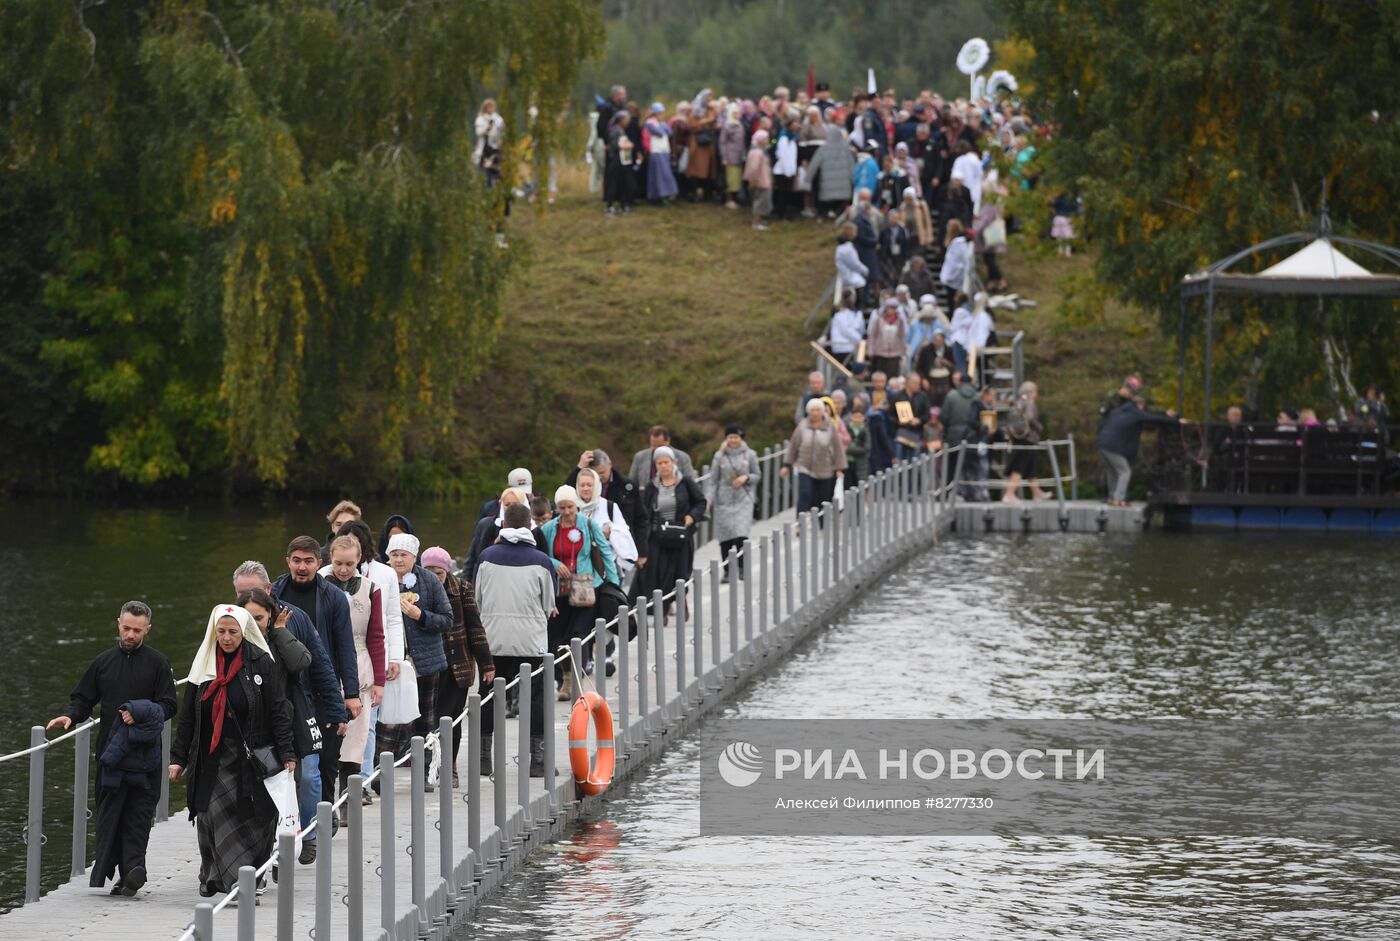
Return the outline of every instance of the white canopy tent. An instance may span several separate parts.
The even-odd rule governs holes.
[[[1319,232],[1295,232],[1259,243],[1182,279],[1180,297],[1178,410],[1182,405],[1185,371],[1187,300],[1203,296],[1206,301],[1206,331],[1204,357],[1204,417],[1209,420],[1211,403],[1213,327],[1216,294],[1313,296],[1319,298],[1341,296],[1357,297],[1400,298],[1400,250],[1373,242],[1332,235],[1325,209]],[[1241,273],[1230,270],[1249,257],[1299,243],[1303,247],[1282,260],[1256,273]],[[1339,245],[1388,266],[1395,273],[1375,273],[1339,250]]]

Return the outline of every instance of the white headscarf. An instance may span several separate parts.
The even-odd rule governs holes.
[[[585,474],[591,475],[594,481],[594,498],[585,504],[575,489],[575,495],[580,515],[592,516],[597,508],[602,497],[602,486],[598,473],[591,468],[584,468],[579,471],[579,481]],[[556,493],[556,503],[559,501]]]
[[[192,663],[187,682],[197,685],[215,679],[218,671],[217,657],[218,649],[215,633],[217,622],[224,617],[231,617],[239,622],[245,641],[271,655],[270,649],[254,618],[245,608],[236,605],[222,604],[214,607],[209,616],[205,635]]]

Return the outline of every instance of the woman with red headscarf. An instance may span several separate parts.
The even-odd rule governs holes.
[[[186,775],[189,815],[195,820],[200,856],[200,895],[207,897],[233,889],[241,866],[261,866],[271,855],[279,814],[262,780],[270,770],[258,762],[271,749],[271,762],[291,772],[296,768],[290,713],[285,707],[284,675],[249,611],[236,605],[217,605],[211,612],[204,638],[190,670],[185,701],[171,749],[170,780]]]

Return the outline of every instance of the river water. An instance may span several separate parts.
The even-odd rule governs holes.
[[[1033,536],[951,540],[892,574],[816,639],[723,711],[735,718],[1058,718],[1393,717],[1400,713],[1400,635],[1391,614],[1400,602],[1394,547],[1386,543],[1276,534],[1213,538],[1151,533],[1143,536]],[[699,745],[693,737],[680,741],[643,777],[612,795],[603,815],[542,852],[483,907],[459,938],[532,939],[569,935],[596,938],[910,938],[1393,939],[1400,936],[1400,847],[1379,841],[1315,842],[1281,838],[1198,837],[1182,838],[740,838],[699,837]]]

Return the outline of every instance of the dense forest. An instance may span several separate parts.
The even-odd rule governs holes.
[[[608,34],[606,55],[590,73],[597,88],[621,81],[636,100],[692,98],[705,86],[721,93],[756,98],[783,83],[795,91],[805,85],[809,64],[819,81],[829,82],[836,97],[846,98],[854,88],[865,89],[868,69],[874,69],[880,88],[894,87],[911,94],[929,86],[947,95],[966,94],[968,79],[956,70],[955,58],[964,41],[976,35],[991,40],[1005,34],[994,4],[972,0],[887,0],[855,3],[832,0],[606,0],[603,5]]]
[[[485,93],[501,99],[507,151],[543,162],[561,150],[562,114],[579,82],[579,64],[602,51],[603,26],[592,0],[489,0],[444,4],[221,2],[182,0],[153,4],[12,0],[0,5],[0,324],[6,336],[0,366],[7,447],[0,458],[0,487],[23,489],[170,485],[314,489],[339,480],[371,488],[393,485],[405,464],[431,458],[453,428],[457,394],[480,371],[501,327],[500,293],[526,251],[496,244],[504,187],[489,192],[473,165],[471,122]]]
[[[1096,251],[1096,280],[1086,291],[1115,293],[1156,317],[1166,334],[1176,337],[1179,313],[1177,283],[1182,276],[1274,236],[1298,230],[1318,231],[1324,201],[1335,233],[1400,245],[1400,89],[1393,80],[1400,55],[1400,8],[1393,4],[1234,0],[1205,4],[1174,0],[1128,5],[1102,0],[1067,5],[1053,0],[1006,0],[1008,29],[1036,49],[1018,76],[1036,88],[1030,104],[1056,127],[1055,141],[1042,152],[1049,182],[1083,197]],[[1217,406],[1233,397],[1273,408],[1350,404],[1356,389],[1371,381],[1400,392],[1400,306],[1391,301],[1320,299],[1230,299],[1219,306],[1214,361]],[[1191,309],[1187,402],[1201,405],[1202,315]],[[1298,249],[1296,245],[1253,261],[1239,270],[1254,271]],[[1375,257],[1355,258],[1379,273],[1398,273]]]

